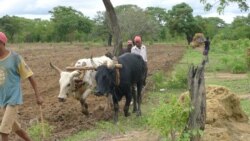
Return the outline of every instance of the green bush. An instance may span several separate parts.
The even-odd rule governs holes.
[[[37,141],[43,141],[43,139],[49,138],[51,136],[53,129],[48,123],[43,123],[45,124],[40,123],[36,123],[34,124],[29,128],[28,129],[28,134],[31,136],[32,140]],[[43,126],[44,128],[44,137],[43,134]]]
[[[172,75],[170,79],[167,82],[167,87],[169,88],[176,89],[187,88],[187,76],[188,70],[183,68],[184,67],[177,67],[179,68],[175,68],[175,70]]]
[[[182,133],[187,123],[189,115],[190,109],[190,100],[188,96],[186,96],[184,101],[182,102],[178,101],[178,98],[175,96],[171,96],[169,100],[168,101],[170,102],[167,102],[163,100],[161,100],[159,106],[155,108],[149,117],[148,120],[149,125],[153,128],[157,130],[160,130],[161,134],[167,137],[171,134],[172,138],[176,138],[176,133]],[[180,139],[181,136],[177,137]]]
[[[154,73],[152,77],[154,84],[154,89],[159,90],[160,89],[167,88],[167,81],[166,76],[163,71],[159,71],[155,73]]]
[[[243,73],[247,72],[247,67],[244,63],[240,62],[236,63],[235,63],[232,65],[231,72],[236,74],[239,73]]]

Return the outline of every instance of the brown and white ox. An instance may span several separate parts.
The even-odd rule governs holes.
[[[58,97],[58,98],[60,102],[64,102],[68,96],[72,96],[76,99],[80,101],[82,109],[82,113],[88,116],[89,114],[88,107],[88,103],[87,105],[86,100],[88,96],[96,86],[95,76],[97,71],[93,70],[86,70],[85,73],[81,74],[81,72],[77,70],[71,71],[73,72],[63,71],[56,66],[51,63],[49,65],[60,73],[59,86],[60,84],[60,91]],[[112,60],[108,57],[104,55],[105,56],[91,58],[87,59],[80,59],[75,63],[74,67],[94,67],[99,66],[105,63],[109,64],[109,63],[113,64]],[[107,104],[104,110],[108,110],[107,109],[110,104],[110,96],[107,96]],[[81,78],[79,81],[79,77]],[[84,75],[81,77],[79,76]]]

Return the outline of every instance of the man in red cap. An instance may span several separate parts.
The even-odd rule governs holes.
[[[146,78],[148,69],[147,64],[147,53],[146,46],[142,44],[142,41],[141,36],[137,36],[139,35],[135,36],[134,40],[135,46],[132,47],[131,52],[132,53],[138,54],[138,55],[142,56],[142,57],[146,64],[146,74],[145,78],[144,85],[146,84]]]
[[[37,104],[41,105],[43,102],[42,98],[38,94],[37,86],[35,81],[33,77],[33,73],[20,55],[15,52],[8,49],[6,49],[7,38],[5,34],[2,32],[0,32],[0,105],[1,109],[4,113],[2,119],[0,127],[0,132],[2,139],[2,141],[8,141],[8,135],[9,135],[11,131],[15,132],[17,135],[26,141],[31,141],[31,140],[26,132],[21,128],[17,118],[18,113],[17,110],[19,104],[20,106],[23,102],[21,88],[21,79],[25,79],[28,78],[32,87],[34,90],[36,98]]]

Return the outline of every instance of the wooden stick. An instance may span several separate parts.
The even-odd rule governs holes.
[[[95,67],[66,67],[67,72],[68,71],[81,70],[94,70],[97,68]],[[122,68],[122,64],[115,64],[114,67],[117,68]]]
[[[97,68],[95,67],[66,67],[66,70],[70,71],[79,70],[93,70]]]
[[[42,128],[42,132],[43,138],[45,138],[45,134],[44,123],[43,114],[41,105],[39,105],[40,111],[41,120]]]

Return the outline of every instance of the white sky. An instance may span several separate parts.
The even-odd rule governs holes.
[[[14,16],[12,15],[34,19],[32,18],[50,19],[51,15],[47,12],[58,6],[70,6],[77,10],[82,12],[86,16],[92,19],[96,15],[97,11],[106,11],[102,0],[0,0],[1,7],[0,8],[0,17],[7,15]],[[236,16],[247,16],[249,12],[241,12],[236,4],[229,5],[225,10],[224,14],[220,15],[217,13],[215,8],[208,12],[204,11],[204,7],[199,1],[201,0],[111,0],[113,6],[116,6],[126,4],[133,4],[138,6],[144,9],[145,8],[150,6],[155,7],[159,7],[164,8],[169,11],[174,5],[184,2],[190,5],[193,9],[193,16],[200,15],[203,17],[218,17],[222,19],[227,23],[231,23]],[[247,0],[247,3],[250,4],[250,0]],[[217,0],[208,0],[211,1],[219,1]]]

